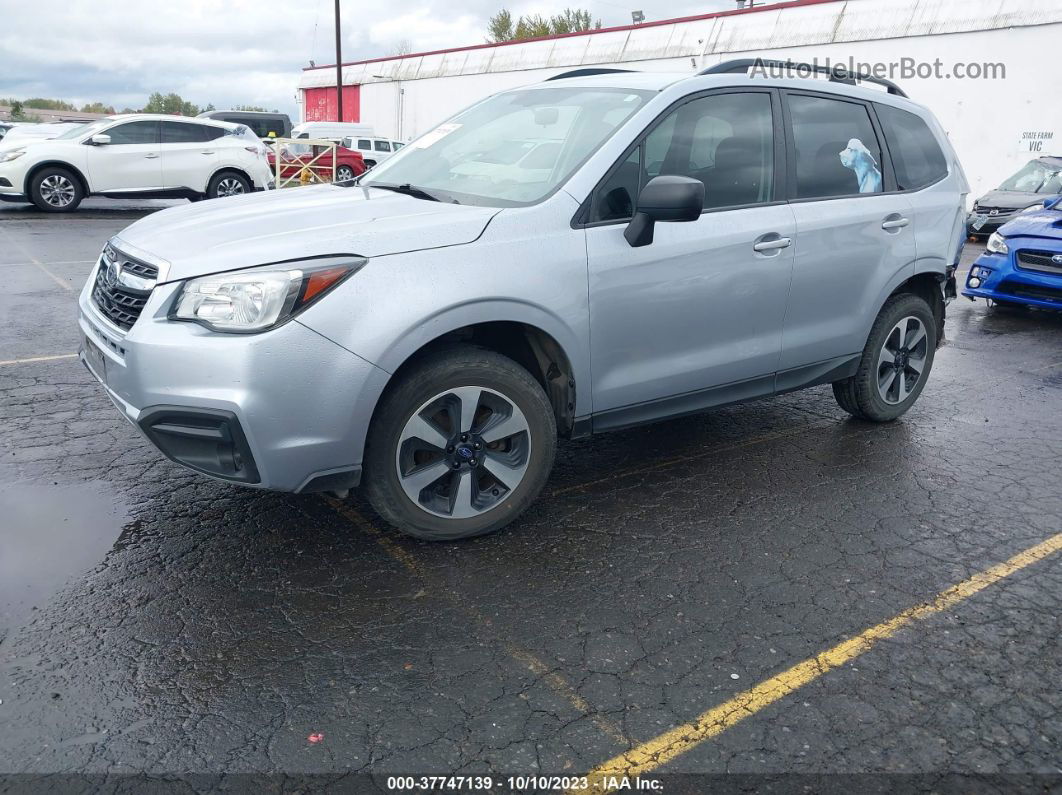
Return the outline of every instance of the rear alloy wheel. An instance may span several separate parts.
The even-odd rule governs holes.
[[[241,175],[234,172],[222,172],[211,179],[207,192],[207,197],[212,199],[245,194],[251,192],[251,186],[247,179]]]
[[[44,168],[32,177],[30,188],[30,198],[37,207],[44,212],[55,213],[71,212],[77,208],[85,194],[78,179],[71,171],[59,167]]]
[[[371,503],[384,518],[407,533],[423,539],[452,540],[496,531],[519,515],[541,491],[552,465],[556,441],[554,413],[540,385],[517,363],[494,352],[463,346],[435,354],[407,372],[399,383],[389,390],[370,430],[367,455],[366,487]]]
[[[839,405],[853,416],[878,422],[895,420],[909,409],[920,395],[931,370],[937,343],[937,325],[932,309],[923,297],[912,294],[900,294],[887,301],[874,323],[855,375],[833,384],[834,395]]]
[[[353,170],[350,166],[342,165],[336,169],[336,182],[344,182],[353,179],[355,175]]]

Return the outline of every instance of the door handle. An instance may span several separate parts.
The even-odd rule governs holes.
[[[882,224],[882,229],[887,230],[900,229],[908,226],[910,222],[909,219],[901,217],[896,219],[884,221]]]
[[[216,153],[213,151],[201,151],[201,154],[204,155],[212,155]]]
[[[781,237],[776,239],[759,242],[754,244],[753,249],[757,252],[766,252],[778,250],[786,248],[790,246],[792,242],[791,238],[785,237]]]
[[[155,153],[144,155],[145,159],[157,159],[159,156],[159,154]]]

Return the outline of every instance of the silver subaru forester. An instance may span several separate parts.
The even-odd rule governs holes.
[[[517,517],[537,496],[549,475],[558,437],[573,438],[829,382],[843,410],[870,421],[892,421],[912,406],[930,373],[964,235],[966,180],[945,134],[929,112],[887,81],[748,77],[748,62],[732,62],[694,76],[587,69],[487,98],[423,135],[385,163],[351,182],[226,199],[157,212],[110,239],[79,298],[83,360],[127,419],[173,461],[221,480],[282,491],[343,493],[360,484],[382,518],[419,538],[454,539],[495,531]]]

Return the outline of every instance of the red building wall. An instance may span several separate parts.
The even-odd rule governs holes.
[[[303,89],[304,109],[304,121],[331,121],[354,122],[360,121],[360,85],[343,86],[343,119],[338,119],[337,108],[337,93],[334,87],[309,88]]]

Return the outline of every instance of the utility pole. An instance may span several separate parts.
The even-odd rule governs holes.
[[[342,73],[341,29],[340,4],[340,0],[335,0],[334,6],[335,10],[335,34],[336,56],[337,103],[338,122],[343,122],[343,96]]]

